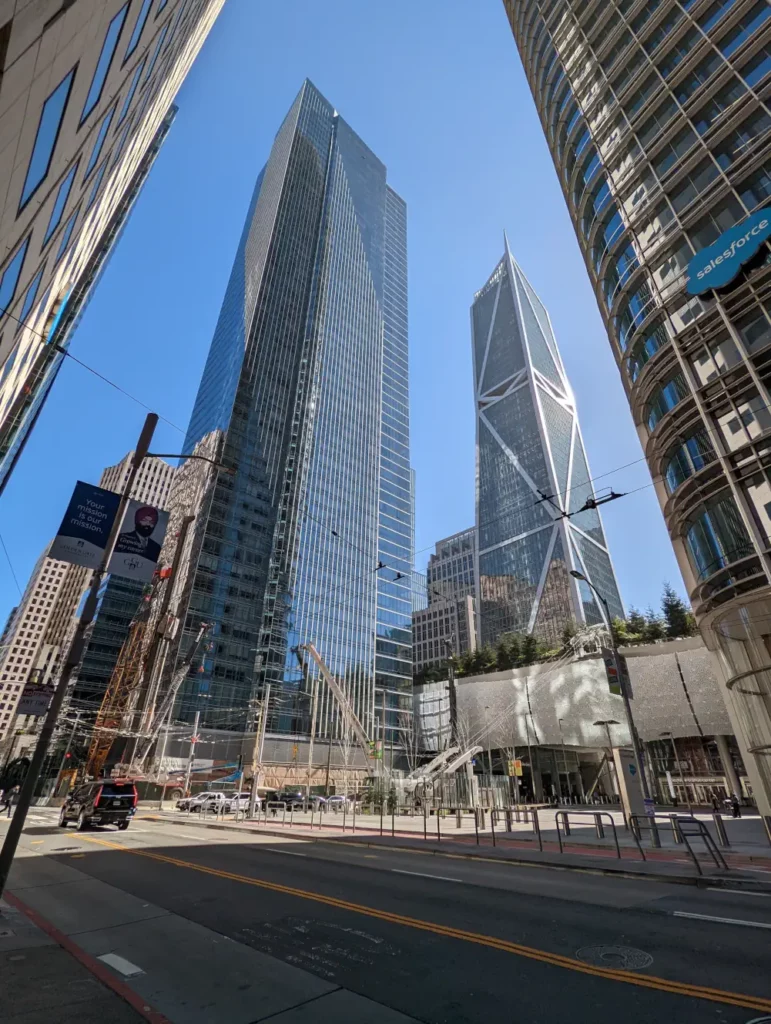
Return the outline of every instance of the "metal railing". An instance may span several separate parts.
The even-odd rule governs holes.
[[[702,840],[716,867],[723,870],[730,870],[723,856],[703,822],[694,818],[680,818],[677,823],[687,850],[693,861],[698,873],[703,876],[703,871],[689,840],[694,838]]]
[[[621,860],[621,850],[618,838],[616,824],[611,813],[607,811],[580,811],[563,809],[555,812],[555,826],[561,854],[565,851],[560,826],[562,822],[565,838],[570,836],[569,816],[590,817],[594,819],[596,834],[598,838],[604,838],[604,825],[602,819],[607,818],[612,829],[617,858]],[[644,851],[633,828],[632,833],[642,860],[646,860]]]

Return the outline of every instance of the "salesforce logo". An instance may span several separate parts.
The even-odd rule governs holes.
[[[710,246],[693,256],[688,265],[688,277],[687,292],[695,296],[709,289],[721,288],[730,283],[739,272],[742,266],[758,252],[765,240],[771,236],[771,208],[764,208],[756,212],[739,224],[725,232]]]

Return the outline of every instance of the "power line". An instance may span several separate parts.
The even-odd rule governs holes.
[[[3,537],[0,534],[0,541],[4,552],[13,578],[20,596],[21,597],[23,596],[23,592],[20,586]]]
[[[53,346],[57,352],[68,358],[134,402],[147,411],[155,411],[150,407],[116,383],[83,361],[74,356],[66,349],[57,344]],[[26,328],[40,339],[44,345],[47,341],[47,337],[6,310],[4,314],[21,326]],[[159,418],[168,425],[185,436],[186,431],[160,413]]]

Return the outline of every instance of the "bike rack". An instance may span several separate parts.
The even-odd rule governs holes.
[[[286,824],[286,812],[287,806],[286,802],[279,801],[267,802],[266,800],[264,808],[264,821],[266,825],[268,822],[268,810],[271,810],[281,808],[283,812],[282,820],[282,824]]]
[[[607,811],[580,811],[563,809],[555,812],[555,823],[561,855],[564,851],[560,822],[562,822],[566,837],[570,835],[569,815],[589,817],[593,818],[598,837],[604,837],[602,819],[607,818],[611,826],[618,859],[621,859],[620,845],[618,839],[616,824],[611,813]],[[643,860],[647,859],[634,831],[633,832],[636,844]],[[534,808],[532,813],[536,813]]]
[[[703,876],[703,872],[696,856],[688,840],[695,838],[701,838],[717,869],[730,870],[721,853],[703,822],[697,819],[684,817],[677,820],[680,833],[699,874]],[[693,827],[694,831],[683,830],[683,825]]]

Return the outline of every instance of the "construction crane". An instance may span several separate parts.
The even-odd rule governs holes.
[[[121,649],[118,659],[103,697],[95,722],[85,769],[87,775],[93,778],[100,778],[112,746],[142,675],[142,660],[146,629],[154,591],[150,590],[144,597],[140,608],[131,625],[129,634]]]
[[[168,689],[156,712],[154,721],[147,735],[143,736],[138,745],[132,766],[132,770],[138,772],[144,771],[145,763],[148,756],[160,733],[162,727],[172,708],[178,692],[196,658],[205,638],[212,628],[212,623],[201,623],[196,638],[188,655],[175,671]]]
[[[324,680],[327,684],[341,712],[346,729],[350,729],[353,733],[368,762],[371,756],[370,741],[347,695],[339,683],[330,672],[321,656],[312,643],[306,643],[298,646],[298,651],[306,651],[315,662]]]

